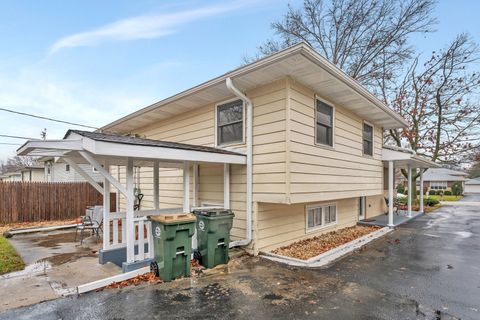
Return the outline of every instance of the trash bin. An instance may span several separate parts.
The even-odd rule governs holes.
[[[229,260],[230,231],[232,227],[234,214],[231,210],[219,209],[209,209],[207,210],[195,210],[194,213],[197,219],[196,227],[197,231],[197,238],[198,248],[195,253],[195,257],[198,259],[200,264],[208,268],[212,268],[220,264],[226,264]]]
[[[151,216],[148,217],[152,224],[154,247],[155,261],[150,264],[150,269],[165,282],[183,276],[190,276],[190,263],[192,251],[192,237],[195,231],[195,223],[196,219],[194,215],[190,214],[163,214],[165,215]]]

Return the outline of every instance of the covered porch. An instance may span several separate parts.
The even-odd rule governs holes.
[[[223,149],[169,142],[103,133],[69,130],[63,140],[28,141],[16,151],[18,155],[43,156],[51,156],[68,164],[103,195],[103,219],[102,248],[99,254],[99,262],[103,264],[110,261],[120,266],[126,272],[148,265],[153,258],[153,244],[151,224],[147,217],[153,215],[186,213],[201,206],[198,202],[198,165],[204,163],[223,164],[223,208],[230,208],[230,164],[246,165],[246,158],[244,154]],[[159,198],[159,173],[161,168],[175,168],[183,171],[183,205],[177,208],[161,208]],[[135,210],[134,167],[151,167],[153,172],[153,208],[148,210]],[[115,190],[125,198],[125,211],[110,212],[110,193]],[[89,164],[104,177],[103,184],[97,184],[78,164]],[[125,168],[125,183],[121,182],[120,176],[114,177],[110,171],[111,166],[121,166]],[[197,246],[193,237],[193,247]]]
[[[382,160],[387,172],[384,178],[384,182],[387,192],[385,199],[387,204],[387,214],[383,214],[362,220],[358,223],[365,225],[373,225],[394,227],[407,222],[419,216],[424,214],[424,187],[423,174],[426,169],[431,168],[440,167],[440,165],[420,156],[416,155],[412,150],[384,145],[382,149]],[[408,179],[407,207],[406,210],[394,209],[397,196],[395,181],[395,169],[403,169],[407,171]],[[418,212],[413,210],[413,202],[417,195],[412,195],[412,182],[414,170],[419,170],[420,187]]]

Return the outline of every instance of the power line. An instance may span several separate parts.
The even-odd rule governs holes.
[[[78,126],[86,128],[95,129],[99,129],[99,128],[91,126],[85,125],[67,121],[41,116],[36,115],[28,113],[21,112],[9,109],[4,108],[0,108],[0,111],[3,111],[12,113],[41,119],[51,121],[56,122]]]
[[[0,145],[7,145],[18,146],[22,144],[8,143],[0,142]]]
[[[3,137],[16,139],[33,140],[41,140],[37,138],[32,138],[28,137],[18,136],[10,135],[0,134],[0,137]]]

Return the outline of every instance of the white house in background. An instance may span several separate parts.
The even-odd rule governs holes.
[[[44,166],[27,166],[21,169],[12,172],[6,173],[0,177],[0,181],[7,182],[41,182],[45,181]]]
[[[464,193],[467,194],[480,194],[480,176],[479,178],[471,179],[467,180],[465,183]]]
[[[43,181],[50,182],[86,182],[86,180],[73,168],[68,164],[62,161],[57,158],[51,157],[40,157],[39,162],[44,162],[44,168],[43,168],[45,180]],[[96,182],[103,182],[103,178],[98,172],[98,171],[89,164],[79,164],[80,168],[92,178]]]
[[[4,174],[0,177],[1,181],[6,182],[18,182],[22,181],[22,177],[20,172],[16,171],[14,172],[9,172]]]

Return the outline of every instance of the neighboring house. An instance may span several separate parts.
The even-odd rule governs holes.
[[[464,192],[466,194],[480,194],[480,176],[479,178],[471,179],[465,181],[465,185]]]
[[[468,177],[468,173],[462,172],[464,171],[453,170],[446,168],[432,168],[427,170],[424,174],[424,178],[425,186],[429,190],[451,190],[452,185],[456,182],[461,184],[463,190],[465,187],[465,182]],[[417,179],[417,185],[419,185],[419,181]]]
[[[45,168],[42,166],[27,166],[20,170],[19,170],[21,174],[21,181],[26,182],[42,182],[46,181],[45,178]]]
[[[29,141],[17,150],[19,155],[40,155],[55,154],[72,164],[89,163],[99,168],[109,183],[103,185],[104,196],[107,202],[111,184],[122,193],[119,213],[105,213],[103,249],[99,252],[101,264],[122,257],[124,270],[144,265],[153,252],[145,254],[142,235],[135,239],[136,225],[143,235],[144,215],[188,211],[199,206],[231,208],[235,214],[232,231],[233,245],[244,246],[255,254],[330,231],[354,225],[361,219],[382,214],[387,211],[384,198],[387,190],[391,205],[388,209],[389,226],[393,226],[393,200],[394,168],[428,168],[436,165],[418,156],[410,150],[383,146],[383,130],[406,127],[406,121],[346,74],[307,45],[301,43],[239,68],[135,112],[105,126],[96,132],[69,130],[63,140]],[[140,211],[134,211],[135,182],[145,196]],[[99,164],[107,164],[104,170]],[[93,184],[99,191],[101,186]]]
[[[73,168],[71,168],[70,164],[61,161],[57,158],[51,157],[40,157],[39,162],[44,162],[44,174],[46,182],[85,182],[86,180]],[[99,182],[103,182],[103,178],[98,172],[95,168],[88,164],[79,164],[80,168],[91,177],[94,181]]]
[[[21,172],[16,171],[14,172],[8,172],[4,174],[1,176],[1,180],[4,182],[20,182],[22,181],[22,177]]]

